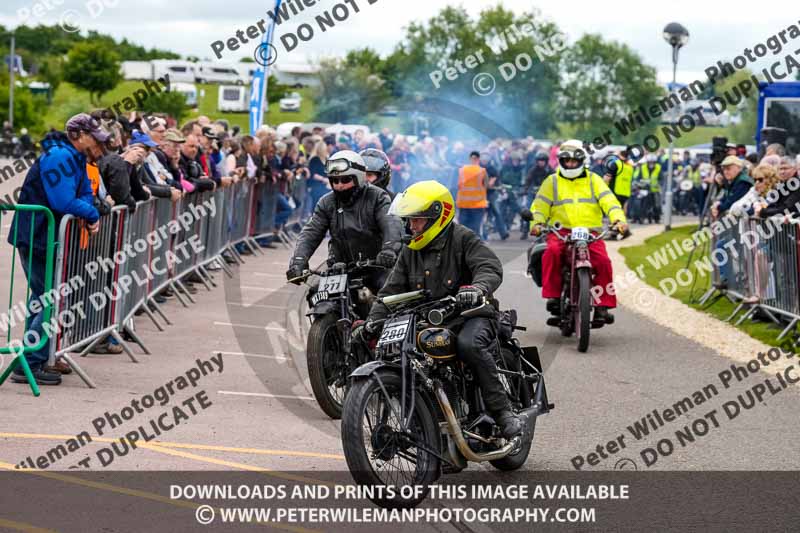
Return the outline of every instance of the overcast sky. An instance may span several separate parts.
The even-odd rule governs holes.
[[[645,62],[656,67],[662,82],[671,79],[671,53],[661,34],[664,25],[676,19],[687,27],[691,35],[689,44],[681,52],[677,81],[687,83],[702,76],[702,70],[722,57],[731,57],[797,21],[800,16],[786,16],[796,4],[783,0],[764,3],[761,10],[756,3],[748,2],[739,9],[732,3],[677,0],[663,3],[668,9],[658,10],[657,4],[614,0],[592,1],[549,2],[525,0],[501,0],[506,8],[521,12],[536,6],[546,18],[555,22],[572,42],[585,32],[600,33],[606,38],[624,42],[640,53]],[[232,38],[238,28],[244,30],[264,17],[275,0],[26,0],[1,0],[0,23],[7,27],[15,27],[23,23],[18,15],[20,8],[31,12],[26,24],[67,22],[129,40],[150,47],[155,46],[185,55],[212,57],[210,42]],[[405,26],[415,20],[426,20],[447,5],[461,5],[475,15],[495,1],[465,0],[458,2],[447,0],[375,0],[371,6],[367,0],[348,0],[356,3],[361,10],[325,33],[318,32],[310,42],[302,43],[293,52],[280,54],[278,63],[302,63],[326,55],[343,55],[347,50],[368,45],[384,54],[390,52],[403,36]],[[305,13],[276,28],[276,39],[301,23],[334,7],[341,0],[320,0]],[[236,52],[224,51],[223,60],[233,60],[252,55],[254,48],[249,43]],[[37,3],[45,13],[40,19],[32,14]]]

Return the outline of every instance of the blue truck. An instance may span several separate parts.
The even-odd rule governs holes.
[[[759,83],[758,118],[756,136],[757,146],[761,147],[762,131],[765,127],[781,128],[787,131],[787,137],[785,145],[788,154],[800,154],[800,81],[791,81],[793,82]]]

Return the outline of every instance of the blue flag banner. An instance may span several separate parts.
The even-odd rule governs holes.
[[[261,66],[253,72],[249,104],[249,114],[250,134],[254,135],[263,122],[264,109],[269,105],[266,98],[269,73],[269,67],[275,59],[270,51],[272,48],[272,42],[274,34],[275,20],[271,19],[267,31],[263,34],[261,43],[255,53],[255,60]],[[278,13],[282,0],[276,0],[273,13]]]

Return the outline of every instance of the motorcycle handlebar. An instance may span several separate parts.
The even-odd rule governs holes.
[[[615,224],[606,228],[595,236],[590,234],[589,242],[591,242],[604,239],[607,235],[617,236],[622,234],[622,239],[626,239],[632,235],[629,228],[623,234],[617,229],[617,225]],[[542,230],[542,233],[553,233],[562,241],[566,242],[570,239],[570,235],[563,235],[559,232],[564,227],[559,223],[557,222],[552,225],[545,226]]]

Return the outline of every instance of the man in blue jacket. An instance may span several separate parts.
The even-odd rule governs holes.
[[[733,204],[745,195],[753,186],[753,181],[748,175],[743,160],[735,156],[727,156],[723,161],[721,165],[723,174],[725,179],[723,183],[724,191],[722,199],[712,207],[712,214],[715,219],[726,214]]]
[[[67,120],[65,131],[49,133],[41,142],[42,154],[30,168],[24,180],[18,203],[45,206],[53,212],[56,232],[63,216],[68,214],[86,220],[88,229],[93,234],[99,232],[99,213],[94,206],[92,190],[86,170],[86,162],[96,162],[104,152],[103,144],[108,140],[109,134],[100,129],[98,122],[87,114],[81,113]],[[16,247],[30,287],[29,310],[26,322],[26,331],[36,331],[40,338],[44,338],[42,323],[44,316],[41,305],[34,306],[41,311],[35,313],[31,311],[31,302],[40,300],[45,288],[45,267],[47,259],[47,220],[41,213],[34,217],[28,212],[16,212],[9,233],[8,242]],[[25,355],[34,377],[39,385],[58,385],[61,381],[60,372],[52,372],[45,369],[49,354],[49,341],[40,349]],[[27,382],[19,365],[11,375],[11,380],[18,383]],[[28,257],[32,250],[32,261],[28,266]],[[61,369],[66,374],[68,368]]]

